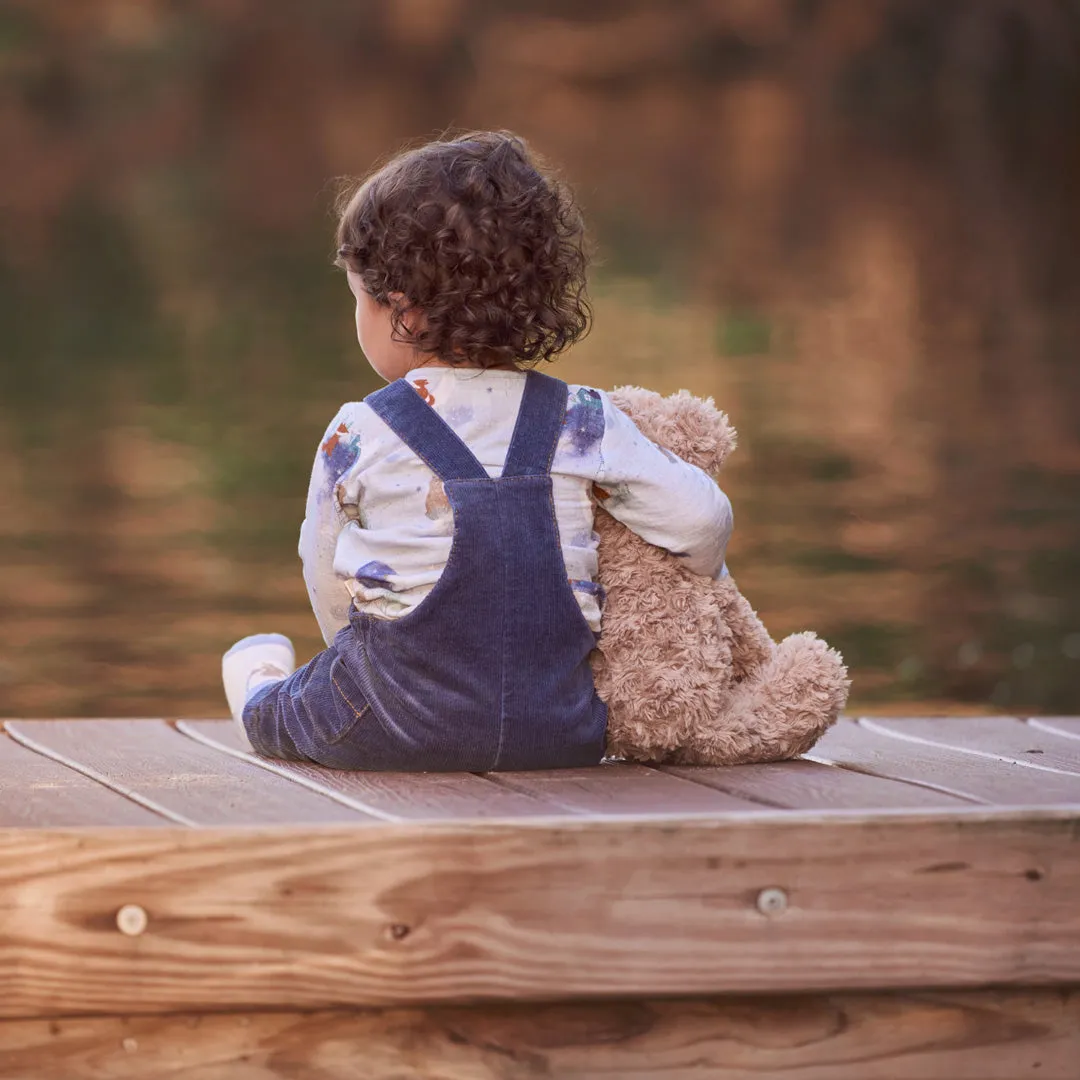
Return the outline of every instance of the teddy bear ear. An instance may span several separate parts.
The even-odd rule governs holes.
[[[736,434],[726,415],[716,408],[711,398],[703,399],[683,390],[668,397],[636,387],[619,387],[611,394],[614,403],[631,417],[641,432],[660,446],[708,472],[715,473],[736,444]]]

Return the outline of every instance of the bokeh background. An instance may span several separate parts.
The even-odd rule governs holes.
[[[714,395],[740,429],[741,444],[725,478],[738,517],[730,567],[775,636],[814,627],[844,651],[855,673],[854,707],[875,711],[1080,712],[1080,4],[1069,0],[19,0],[0,3],[0,715],[221,715],[219,652],[241,634],[271,628],[293,635],[302,654],[319,646],[294,552],[311,456],[333,410],[376,386],[354,342],[350,298],[331,262],[330,179],[366,170],[400,146],[452,127],[513,128],[559,166],[584,203],[599,255],[593,278],[596,330],[555,369],[564,378],[608,387],[629,382]]]

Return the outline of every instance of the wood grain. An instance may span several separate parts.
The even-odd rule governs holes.
[[[776,807],[804,810],[858,810],[939,807],[972,805],[970,800],[912,784],[884,779],[808,760],[796,760],[772,763],[721,768],[680,766],[663,767],[665,772],[709,786],[736,796]]]
[[[25,748],[6,735],[0,726],[0,826],[39,827],[133,825],[168,825],[167,819],[52,759]]]
[[[530,772],[496,773],[486,774],[496,783],[554,805],[572,813],[586,813],[593,817],[604,816],[680,815],[743,812],[761,812],[765,807],[760,803],[730,795],[656,769],[633,764],[606,764],[599,767]]]
[[[109,787],[180,825],[286,824],[351,821],[357,824],[372,823],[372,818],[251,765],[190,740],[158,720],[23,720],[6,722],[7,730],[16,741]]]
[[[0,830],[0,1016],[383,1005],[490,1000],[806,991],[927,986],[1043,985],[1080,982],[1080,816],[1074,811],[806,817],[786,813],[734,819],[444,825],[384,824],[378,828],[232,829]],[[146,933],[130,939],[116,931],[115,912],[124,904],[141,904],[150,917]],[[755,900],[765,887],[787,890],[789,909],[773,917],[759,913]]]
[[[996,759],[1037,768],[1076,774],[1077,798],[1080,798],[1080,743],[1050,733],[1011,717],[952,718],[860,719],[861,726],[895,737],[958,749]]]
[[[978,756],[964,751],[899,739],[850,720],[844,720],[837,723],[805,757],[810,760],[837,765],[872,775],[914,783],[978,802],[1002,806],[1059,806],[1080,804],[1074,776],[1030,769],[1024,766]]]
[[[482,777],[467,773],[380,773],[331,770],[314,765],[270,760],[257,755],[232,721],[179,721],[177,730],[198,741],[275,773],[347,805],[386,820],[424,820],[509,818],[525,816],[560,816],[566,812],[556,806],[496,784]]]
[[[2,1076],[11,1080],[327,1080],[531,1080],[539,1076],[565,1080],[757,1080],[789,1077],[805,1080],[1011,1080],[1030,1075],[1047,1080],[1076,1080],[1080,1051],[1080,992],[1029,991],[907,995],[868,995],[515,1005],[358,1013],[346,1012],[173,1015],[0,1021]]]

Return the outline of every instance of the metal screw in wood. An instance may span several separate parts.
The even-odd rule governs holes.
[[[763,890],[757,895],[756,906],[759,912],[766,916],[780,915],[788,908],[788,895],[783,889],[776,887],[771,887]]]
[[[119,909],[116,916],[116,923],[120,932],[128,936],[140,936],[148,926],[148,915],[144,908],[136,904],[126,904]]]

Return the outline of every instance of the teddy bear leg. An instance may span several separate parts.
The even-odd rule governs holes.
[[[737,687],[725,712],[694,728],[677,756],[681,764],[729,765],[790,759],[806,752],[837,719],[847,699],[849,683],[841,656],[810,632],[790,636],[776,646],[775,652],[755,676]]]
[[[730,588],[723,616],[724,622],[730,633],[731,664],[733,681],[739,683],[754,676],[761,667],[768,662],[775,648],[765,627],[750,604],[737,588],[733,580],[729,579]]]

